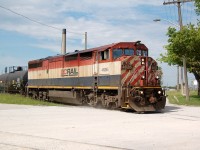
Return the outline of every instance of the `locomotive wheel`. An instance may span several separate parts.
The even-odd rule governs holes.
[[[141,97],[139,96],[135,96],[133,100],[138,106],[145,106],[145,100]]]
[[[99,109],[103,108],[102,102],[100,101],[98,101],[95,107],[95,108],[99,108]]]
[[[43,95],[43,94],[40,90],[38,97],[39,100],[44,100],[42,99]]]
[[[110,102],[108,106],[108,109],[113,110],[114,110],[118,107],[117,106],[115,102]]]
[[[42,100],[45,101],[47,100],[47,93],[45,92],[43,92]]]

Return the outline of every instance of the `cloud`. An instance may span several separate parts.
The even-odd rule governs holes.
[[[88,32],[88,41],[89,47],[121,41],[125,41],[136,40],[139,38],[143,39],[146,38],[148,42],[148,40],[146,36],[147,30],[145,25],[141,25],[137,23],[137,19],[141,19],[145,20],[149,16],[135,10],[136,7],[141,5],[153,5],[155,6],[162,5],[155,0],[151,2],[132,0],[122,1],[124,0],[117,0],[113,3],[109,1],[104,0],[100,1],[95,0],[71,1],[60,1],[52,0],[50,4],[49,1],[45,0],[41,1],[37,0],[28,1],[19,0],[18,4],[11,1],[5,3],[7,7],[24,15],[30,17],[39,21],[58,28],[67,28],[67,38],[69,38],[69,44],[74,43],[71,39],[76,39],[78,42],[84,39],[83,35],[70,33],[70,31],[81,33]],[[5,20],[1,25],[0,23],[0,28],[5,30],[12,31],[28,35],[37,39],[42,40],[49,39],[57,41],[61,41],[61,30],[59,31],[31,22],[19,16],[4,11],[0,16],[4,15],[11,19]],[[80,12],[88,14],[77,17],[72,14],[76,12]],[[78,43],[78,47],[82,47],[82,42]],[[49,48],[48,44],[41,47]],[[71,16],[66,15],[70,12]],[[76,49],[77,44],[73,47]],[[59,45],[52,47],[57,47],[61,45]],[[42,46],[39,43],[38,46]]]
[[[105,44],[121,41],[132,41],[140,39],[145,42],[150,40],[152,37],[147,35],[153,29],[147,28],[148,24],[151,24],[151,28],[153,23],[148,23],[147,21],[151,22],[149,14],[144,14],[142,9],[138,9],[137,7],[146,5],[155,6],[159,6],[163,4],[157,0],[148,1],[144,0],[137,1],[139,0],[117,0],[113,1],[101,0],[102,1],[94,0],[72,0],[74,1],[68,0],[62,1],[50,0],[52,1],[46,0],[41,1],[39,0],[32,0],[28,1],[20,0],[16,3],[10,0],[3,0],[2,3],[7,7],[26,16],[39,21],[58,28],[67,28],[67,31],[70,31],[81,33],[88,32],[88,41],[89,47],[93,47]],[[29,21],[19,16],[13,14],[4,10],[1,10],[0,17],[7,18],[0,25],[0,29],[17,32],[23,34],[33,37],[39,40],[52,39],[50,40],[61,41],[61,32]],[[68,46],[75,43],[71,39],[76,39],[76,41],[81,41],[84,39],[83,35],[77,34],[73,34],[68,32],[66,37],[70,39],[69,40]],[[73,49],[77,49],[76,46],[81,47],[82,43],[80,42],[75,45]],[[37,44],[41,47],[41,42]],[[142,24],[138,21],[143,21],[143,24]],[[78,15],[73,15],[78,13]],[[48,45],[44,47],[49,47]]]
[[[60,31],[44,26],[37,24],[26,19],[20,16],[16,15],[4,10],[0,10],[0,18],[6,18],[0,25],[0,29],[11,31],[23,34],[34,38],[40,41],[40,42],[33,44],[35,47],[46,48],[50,50],[59,52],[58,47],[60,47],[61,35],[61,28],[67,28],[67,37],[68,43],[67,45],[69,49],[77,49],[83,47],[84,34],[87,30],[88,36],[88,47],[93,47],[120,41],[135,41],[139,39],[145,42],[148,42],[152,40],[150,33],[156,32],[157,28],[154,28],[154,23],[148,19],[152,16],[148,14],[144,14],[142,9],[137,9],[138,5],[142,7],[145,5],[158,6],[162,5],[158,0],[154,0],[150,2],[143,0],[140,1],[136,0],[117,0],[113,1],[101,0],[102,1],[94,0],[81,0],[83,1],[75,0],[71,1],[67,0],[63,1],[50,0],[32,0],[28,1],[20,0],[16,3],[10,0],[3,0],[2,3],[6,7],[33,19],[38,21],[60,29]],[[74,34],[69,31],[77,32],[82,34]],[[155,37],[153,43],[157,43]],[[47,42],[48,38],[51,43]],[[51,44],[56,44],[54,46]],[[161,39],[157,39],[158,41]]]
[[[29,43],[32,47],[45,49],[55,53],[60,53],[62,28],[67,28],[67,50],[72,51],[76,49],[84,49],[84,33],[88,32],[88,46],[89,48],[111,43],[123,41],[134,41],[141,40],[150,50],[150,54],[154,59],[158,58],[161,52],[165,52],[163,48],[167,41],[165,34],[169,25],[165,22],[155,23],[152,20],[158,17],[165,18],[162,5],[163,1],[157,0],[145,1],[147,0],[72,0],[64,0],[60,1],[56,0],[19,0],[16,2],[12,0],[1,0],[0,5],[4,6],[23,15],[40,22],[61,29],[59,30],[40,25],[8,11],[0,9],[0,18],[1,22],[0,26],[0,30],[10,31],[28,36],[36,40]],[[3,63],[3,59],[0,62],[2,66],[9,64],[15,63],[12,58],[7,57],[7,63]],[[26,62],[18,58],[14,58],[19,64],[23,64]]]

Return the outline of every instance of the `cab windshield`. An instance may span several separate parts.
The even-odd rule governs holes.
[[[130,48],[123,49],[117,48],[119,49],[113,49],[113,58],[116,59],[124,55],[129,56],[135,55],[134,54],[134,49],[128,49]]]
[[[137,51],[136,49],[136,55],[139,56],[147,56],[148,55],[147,51],[138,49]]]

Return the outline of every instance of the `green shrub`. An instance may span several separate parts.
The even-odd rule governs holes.
[[[200,96],[197,95],[197,91],[190,91],[190,101],[186,101],[185,95],[184,97],[181,93],[182,92],[172,91],[168,91],[166,92],[168,96],[167,98],[168,98],[170,103],[174,104],[183,105],[196,106],[200,106]]]

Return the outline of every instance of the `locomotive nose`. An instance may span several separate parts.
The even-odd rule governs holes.
[[[146,75],[145,70],[146,65],[145,64],[145,58],[137,56],[130,56],[132,57],[128,57],[124,60],[123,60],[121,68],[122,70],[122,85],[141,86],[143,86],[146,80]]]
[[[129,106],[134,110],[138,112],[150,111],[154,111],[164,109],[166,103],[166,99],[164,95],[162,98],[163,99],[157,102],[153,105],[149,105],[145,103],[145,101],[142,97],[136,96],[138,97],[134,97],[130,98],[129,102]]]
[[[145,104],[145,100],[141,97],[134,97],[130,99],[129,102],[129,106],[134,110],[138,112],[151,111],[155,111],[156,110],[152,105],[146,106]]]

